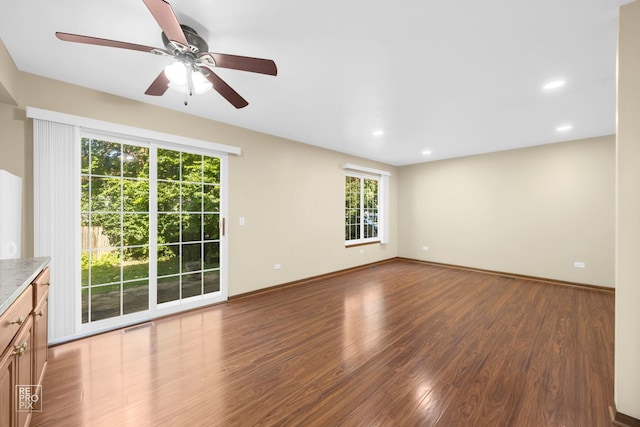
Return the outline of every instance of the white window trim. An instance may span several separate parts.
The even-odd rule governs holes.
[[[349,170],[357,172],[362,172],[374,175],[383,176],[389,176],[392,174],[388,171],[387,171],[366,167],[357,165],[350,163],[344,163],[342,167],[345,170]]]
[[[379,194],[378,207],[378,237],[376,238],[345,241],[345,246],[349,247],[363,243],[374,242],[378,241],[382,244],[389,244],[389,178],[391,174],[389,171],[381,170],[358,165],[350,163],[344,163],[342,169],[346,171],[345,175],[360,176],[371,178],[378,179],[379,185],[378,190]]]
[[[95,131],[103,135],[132,139],[139,139],[143,141],[161,141],[181,147],[198,148],[206,150],[209,152],[213,151],[237,155],[242,155],[241,148],[233,146],[207,141],[140,128],[78,116],[27,106],[26,111],[27,118],[37,119],[76,126],[88,132]]]
[[[360,187],[361,191],[360,195],[362,203],[362,191],[365,179],[370,180],[375,180],[378,184],[378,232],[377,236],[368,238],[362,237],[358,239],[345,240],[345,246],[348,247],[371,243],[377,243],[381,242],[380,231],[380,211],[381,201],[380,203],[381,193],[380,189],[381,183],[381,178],[379,175],[375,175],[353,172],[347,171],[344,177],[352,177],[360,179]],[[365,232],[361,228],[361,233]],[[361,213],[363,208],[361,205]],[[361,223],[359,227],[362,227]]]

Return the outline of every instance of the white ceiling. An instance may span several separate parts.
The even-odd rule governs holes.
[[[377,0],[307,2],[296,0],[172,0],[171,4],[180,22],[196,29],[208,42],[210,51],[273,59],[278,67],[278,77],[221,69],[217,73],[249,102],[249,106],[238,111],[214,91],[193,97],[185,108],[181,92],[170,90],[160,99],[143,93],[170,59],[139,52],[59,41],[53,33],[59,31],[162,47],[159,26],[141,0],[1,0],[0,37],[20,70],[282,137],[396,165],[401,165],[608,134],[615,132],[615,90],[617,8],[630,0],[498,0],[481,2],[476,0],[439,1]],[[566,80],[566,86],[549,94],[540,90],[543,84],[558,77]],[[572,130],[558,133],[556,127],[571,123]],[[380,137],[371,134],[378,129],[385,132]]]

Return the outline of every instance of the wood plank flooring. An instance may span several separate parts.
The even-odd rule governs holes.
[[[440,426],[611,426],[608,408],[613,402],[614,293],[612,293],[398,260],[155,321],[155,326],[125,332],[116,331],[51,348],[43,389],[43,412],[34,414],[31,426]]]

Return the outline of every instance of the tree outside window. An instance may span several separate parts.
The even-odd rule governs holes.
[[[345,175],[345,240],[347,244],[351,244],[364,243],[378,240],[378,223],[379,201],[379,179],[360,175]]]

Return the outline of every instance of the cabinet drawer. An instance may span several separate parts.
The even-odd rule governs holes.
[[[47,294],[50,282],[50,272],[48,266],[39,274],[33,282],[34,292],[33,307],[37,306],[41,301],[46,294]]]
[[[28,320],[33,308],[33,297],[32,288],[30,285],[7,310],[0,318],[0,352],[8,346],[18,331],[21,325]]]

